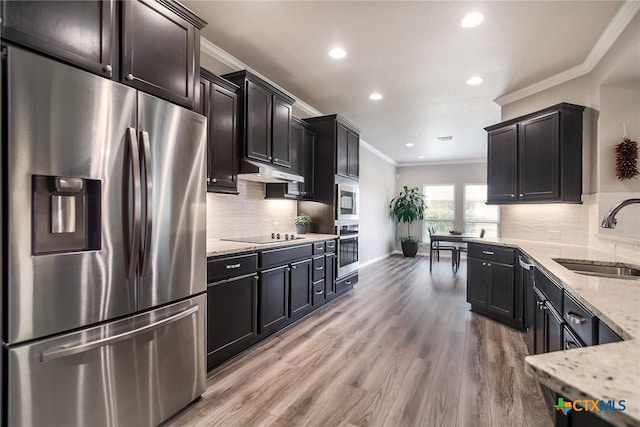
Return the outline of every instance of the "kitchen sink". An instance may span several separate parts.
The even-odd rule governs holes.
[[[552,259],[567,269],[568,269],[580,274],[592,276],[623,279],[640,280],[640,266],[625,263],[615,262],[596,261],[569,259],[556,258]]]

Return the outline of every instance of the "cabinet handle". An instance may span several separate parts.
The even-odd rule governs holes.
[[[213,183],[216,183],[217,181],[216,177],[215,179],[214,177],[212,180]]]
[[[128,74],[126,77],[127,80],[133,81],[135,78],[133,74]]]
[[[520,192],[519,197],[523,197],[524,195],[525,194],[521,193]]]
[[[319,295],[323,294],[323,291],[322,290],[318,291],[315,291],[316,296],[317,295]]]
[[[483,250],[482,253],[486,255],[494,255],[494,252],[492,251],[487,251]]]
[[[586,321],[585,319],[573,312],[569,312],[568,311],[567,316],[571,322],[577,324],[577,325],[581,325],[585,323]]]
[[[288,272],[292,270],[288,267],[284,270]]]
[[[212,179],[208,178],[206,179],[207,183],[210,183],[212,181],[210,180]]]
[[[280,160],[277,158],[275,158],[274,161],[276,161],[276,162]]]
[[[297,266],[292,266],[292,269],[295,269],[293,270],[297,269]]]
[[[241,263],[236,263],[238,264],[232,264],[226,265],[226,269],[236,269],[240,267],[241,265]]]
[[[110,77],[112,73],[112,66],[108,64],[103,67],[103,71],[107,73]]]
[[[565,350],[568,350],[576,348],[580,348],[580,346],[576,343],[572,341],[567,341],[565,344]]]
[[[510,198],[515,198],[515,194],[510,194]]]
[[[272,160],[272,157],[270,156],[268,156],[268,160]]]
[[[486,267],[489,267],[493,264],[490,263],[485,264],[488,266]]]
[[[485,266],[488,264],[485,262],[483,262],[482,265]]]
[[[315,267],[316,270],[322,270],[323,268],[323,266],[319,266],[321,267]]]
[[[254,280],[257,280],[255,281],[259,280],[259,276],[255,275],[257,276],[254,276]]]
[[[347,285],[351,285],[353,283],[350,281],[345,281],[346,286]]]

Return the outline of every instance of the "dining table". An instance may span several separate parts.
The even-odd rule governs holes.
[[[480,233],[471,233],[453,234],[449,232],[447,233],[436,233],[430,234],[430,246],[433,247],[433,244],[437,242],[462,243],[474,239],[480,238]],[[455,274],[458,269],[459,265],[459,261],[460,251],[457,246],[453,245],[455,247],[452,251],[452,269]],[[430,267],[433,261],[430,256]]]

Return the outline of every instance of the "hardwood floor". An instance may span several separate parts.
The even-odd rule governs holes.
[[[463,262],[458,273],[453,276],[450,263],[445,260],[435,264],[431,275],[427,257],[408,258],[393,256],[360,270],[360,282],[352,293],[320,310],[301,322],[275,335],[233,360],[211,372],[203,398],[169,421],[170,426],[535,426],[551,426],[552,422],[537,383],[525,375],[522,364],[526,349],[521,333],[471,312],[466,301],[466,267]]]

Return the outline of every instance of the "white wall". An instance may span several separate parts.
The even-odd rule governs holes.
[[[398,194],[405,185],[411,187],[418,187],[422,191],[423,185],[455,185],[455,196],[456,204],[455,208],[456,216],[455,229],[464,229],[464,225],[462,217],[463,209],[463,200],[464,184],[486,184],[486,180],[487,168],[486,163],[471,163],[469,164],[446,164],[411,166],[399,166],[397,170],[397,177],[394,196]],[[422,223],[413,223],[411,230],[411,235],[420,236],[423,242],[428,241],[428,236],[422,236]],[[406,235],[407,229],[406,224],[398,224],[397,231],[398,238]],[[395,246],[400,247],[397,241]],[[481,142],[486,145],[486,140]]]
[[[575,244],[585,244],[616,252],[625,256],[640,259],[640,234],[634,235],[634,227],[621,225],[629,216],[637,218],[638,212],[636,205],[625,208],[620,215],[620,227],[615,230],[604,230],[599,227],[601,216],[610,206],[625,198],[640,197],[640,184],[637,180],[619,182],[613,173],[613,147],[622,139],[622,121],[626,121],[630,136],[636,141],[640,139],[640,101],[638,83],[640,79],[640,63],[634,60],[640,52],[640,14],[638,14],[591,72],[583,76],[514,102],[502,107],[502,119],[505,120],[529,113],[562,102],[568,102],[586,106],[583,148],[585,172],[585,188],[582,205],[557,204],[504,206],[502,210],[502,237],[527,238],[538,240],[556,240],[562,243]],[[636,76],[621,86],[617,83],[622,74]]]
[[[395,247],[395,231],[394,222],[389,213],[389,201],[394,197],[396,190],[395,181],[396,167],[369,150],[366,146],[361,145],[360,152],[359,188],[360,192],[360,215],[359,258],[361,266],[386,256],[393,252]]]

